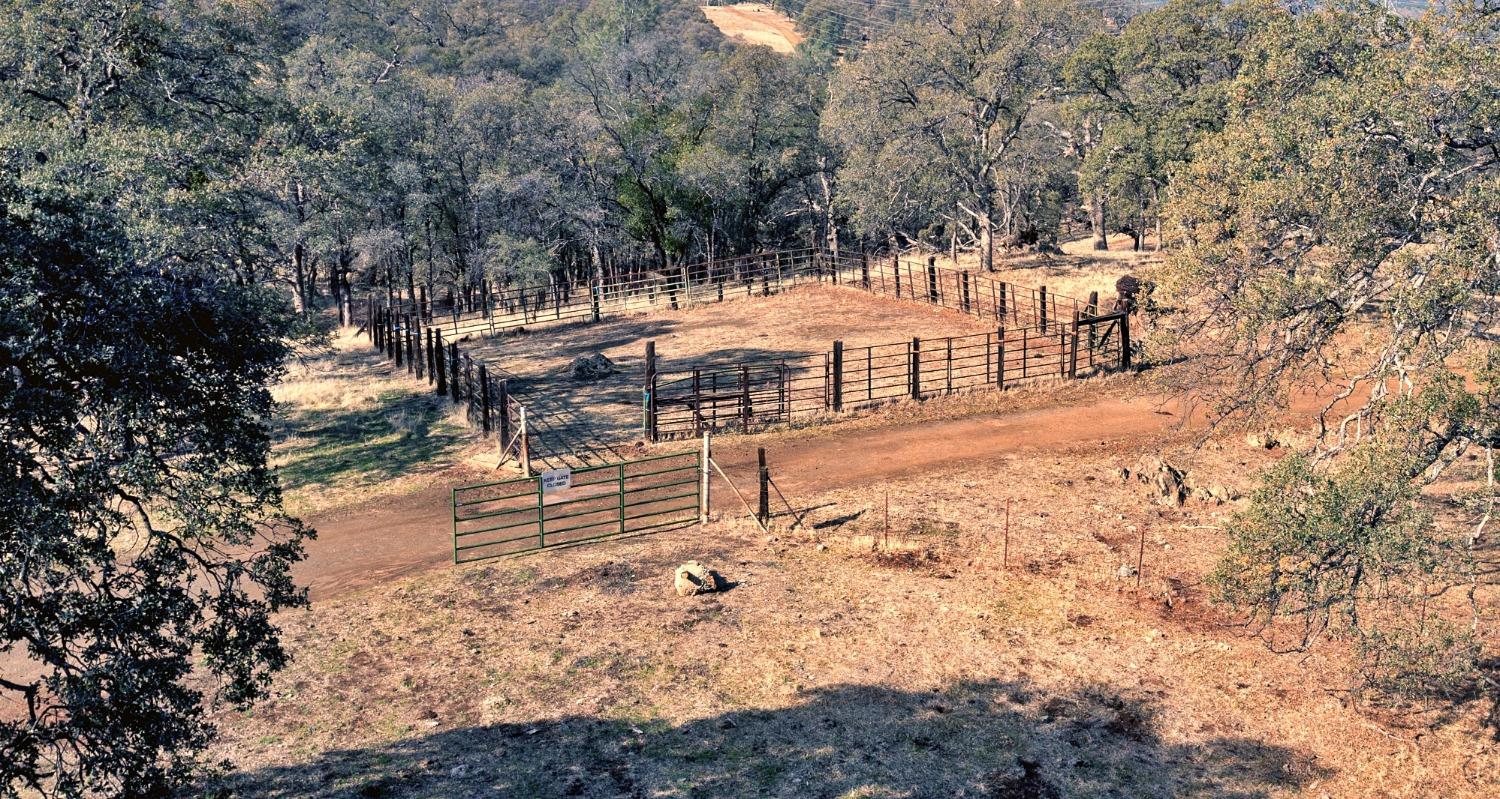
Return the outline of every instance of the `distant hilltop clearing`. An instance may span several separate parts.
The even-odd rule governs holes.
[[[725,35],[755,44],[766,46],[779,53],[792,53],[804,37],[797,33],[793,20],[764,3],[739,3],[731,5],[706,5],[701,7],[707,18]]]

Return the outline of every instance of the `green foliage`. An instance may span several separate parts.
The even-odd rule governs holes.
[[[843,196],[854,206],[853,222],[865,234],[877,236],[923,230],[946,216],[980,250],[985,268],[992,268],[996,236],[1016,233],[1027,191],[1017,185],[1030,180],[1033,161],[1020,156],[1024,142],[1036,146],[1042,137],[1030,124],[1057,84],[1062,66],[1083,28],[1082,19],[1067,4],[1050,2],[994,3],[983,0],[954,0],[936,5],[930,15],[881,36],[835,74],[823,123],[824,135],[841,149],[845,163],[838,173]]]
[[[1193,143],[1222,128],[1226,117],[1227,82],[1236,76],[1245,59],[1245,44],[1277,13],[1275,4],[1252,0],[1225,5],[1217,0],[1172,0],[1160,8],[1133,18],[1117,33],[1097,33],[1077,47],[1064,71],[1067,86],[1074,95],[1071,111],[1098,131],[1085,148],[1079,170],[1080,190],[1107,199],[1124,225],[1141,235],[1158,211],[1172,171],[1190,161]]]
[[[25,665],[0,680],[0,697],[15,711],[0,722],[0,796],[25,791],[59,795],[162,796],[193,777],[212,731],[205,714],[212,702],[245,706],[263,693],[273,672],[286,661],[272,616],[305,600],[288,575],[309,531],[283,512],[275,473],[267,466],[270,393],[298,327],[281,291],[257,279],[251,219],[237,212],[247,199],[235,177],[250,155],[255,112],[266,107],[253,89],[259,19],[237,6],[214,3],[5,3],[0,19],[0,375],[0,653]]]

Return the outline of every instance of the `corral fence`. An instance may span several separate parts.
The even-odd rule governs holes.
[[[837,341],[824,354],[804,358],[751,361],[725,366],[700,366],[658,371],[654,343],[648,345],[643,404],[643,435],[651,441],[697,436],[705,432],[748,431],[875,406],[901,399],[919,400],[966,390],[1000,389],[1037,380],[1074,378],[1130,367],[1129,316],[1122,312],[1088,317],[1075,310],[1069,323],[998,329],[994,332],[849,348]]]
[[[419,288],[417,301],[398,300],[380,307],[386,314],[403,319],[407,315],[454,338],[494,334],[526,326],[596,321],[608,316],[667,309],[676,310],[740,296],[769,296],[809,282],[845,285],[885,296],[929,303],[1013,326],[1035,325],[1045,333],[1053,323],[1066,323],[1073,313],[1099,307],[1097,295],[1085,301],[1049,292],[1046,286],[1028,287],[972,272],[937,265],[935,256],[921,257],[825,251],[809,248],[749,254],[681,265],[667,272],[649,272],[613,280],[601,278],[581,282],[554,276],[545,286],[494,288],[481,281],[478,290],[443,300],[428,299],[426,287]],[[374,318],[377,308],[373,296],[369,314]]]
[[[368,330],[371,342],[396,365],[418,379],[426,379],[436,395],[446,397],[463,408],[467,423],[487,437],[494,435],[498,441],[501,463],[512,462],[526,475],[531,475],[533,455],[537,454],[536,421],[522,398],[513,392],[502,372],[460,348],[457,341],[448,340],[441,329],[425,325],[414,314],[399,314],[375,308]]]
[[[708,463],[701,451],[662,455],[576,469],[549,470],[533,476],[452,488],[452,541],[455,564],[587,543],[697,523],[706,519]]]
[[[542,413],[505,379],[504,370],[460,348],[459,339],[538,324],[600,321],[604,316],[664,308],[679,309],[738,296],[768,296],[805,283],[828,283],[959,311],[995,323],[995,332],[845,349],[839,341],[820,356],[725,365],[684,366],[658,372],[649,353],[643,397],[643,438],[658,440],[710,431],[753,430],[815,415],[858,409],[905,397],[916,399],[962,390],[1002,387],[1049,377],[1076,377],[1130,366],[1129,318],[1116,307],[1103,314],[1096,292],[1085,301],[975,273],[938,266],[935,259],[800,249],[738,256],[680,266],[669,275],[654,274],[621,281],[558,282],[539,289],[492,290],[486,285],[445,302],[431,302],[423,289],[419,301],[380,306],[370,298],[368,330],[372,343],[396,363],[465,407],[470,425],[498,438],[502,457],[530,476],[533,464],[579,463],[613,458],[608,447],[589,440],[579,425]]]
[[[649,271],[613,279],[597,278],[587,281],[572,281],[555,275],[544,285],[494,288],[482,280],[477,291],[440,300],[429,299],[425,288],[419,288],[417,301],[400,300],[386,304],[384,310],[397,316],[412,315],[426,325],[435,327],[456,338],[471,335],[490,335],[525,326],[596,321],[608,316],[659,310],[677,310],[707,302],[717,302],[737,296],[769,296],[805,282],[827,280],[832,269],[830,256],[819,250],[807,248],[750,254],[680,265],[667,272]]]

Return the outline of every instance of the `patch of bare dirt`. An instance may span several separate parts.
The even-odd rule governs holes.
[[[769,5],[762,3],[737,3],[732,5],[703,5],[701,9],[710,22],[726,36],[751,43],[768,47],[777,52],[787,54],[793,53],[804,37],[796,31],[795,22]]]

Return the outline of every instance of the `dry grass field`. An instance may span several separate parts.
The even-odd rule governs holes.
[[[314,586],[314,609],[281,617],[295,661],[276,678],[271,699],[248,712],[218,712],[223,738],[214,753],[238,767],[208,790],[238,797],[824,797],[831,799],[1151,797],[1489,797],[1500,791],[1500,746],[1473,703],[1450,715],[1376,707],[1350,689],[1352,661],[1343,641],[1298,654],[1276,654],[1208,599],[1204,579],[1226,544],[1221,526],[1261,470],[1289,450],[1253,445],[1237,435],[1200,441],[1185,408],[1150,395],[1150,383],[1123,375],[899,404],[818,427],[720,438],[717,456],[730,474],[746,480],[760,445],[793,509],[780,507],[769,536],[744,517],[738,500],[718,478],[710,524],[510,560],[446,567],[446,486],[495,472],[474,467],[483,447],[440,400],[350,336],[304,364],[276,392],[285,409],[276,452],[293,503],[327,531],[301,575]],[[840,337],[851,346],[984,330],[979,320],[927,306],[814,284],[780,295],[476,341],[528,391],[611,420],[622,438],[636,430],[642,345],[654,339],[665,369],[675,362],[810,355]],[[1149,263],[1152,255],[1083,253],[1006,261],[1008,279],[1082,297]],[[1121,470],[1148,456],[1163,456],[1227,502],[1197,494],[1181,506],[1163,504]],[[693,558],[721,571],[728,590],[684,599],[671,591],[673,567]],[[601,384],[577,384],[564,374],[569,360],[602,351],[623,371]],[[1306,443],[1307,432],[1277,430],[1281,442]],[[1462,489],[1463,472],[1433,497]]]
[[[1152,251],[1136,252],[1131,250],[1129,236],[1117,235],[1110,238],[1110,250],[1094,251],[1091,238],[1078,239],[1061,244],[1062,254],[997,253],[997,268],[991,277],[1031,288],[1046,286],[1050,292],[1084,301],[1091,291],[1097,291],[1106,307],[1115,294],[1115,282],[1126,273],[1141,274],[1160,259],[1160,254]],[[978,253],[961,252],[956,264],[948,254],[938,253],[938,265],[978,272],[982,270]]]
[[[273,700],[247,714],[222,714],[222,753],[243,769],[226,783],[236,796],[775,797],[1481,797],[1500,789],[1496,743],[1468,717],[1430,727],[1373,713],[1344,690],[1346,664],[1337,646],[1306,656],[1273,654],[1203,602],[1201,579],[1223,542],[1216,526],[1233,506],[1191,499],[1183,508],[1158,505],[1118,472],[1146,452],[1162,452],[1199,480],[1230,475],[1235,494],[1278,453],[1230,439],[1193,450],[1185,434],[1168,432],[1148,442],[1065,447],[1053,454],[995,455],[908,477],[793,497],[808,514],[796,528],[784,513],[770,536],[735,518],[646,538],[442,571],[349,594],[284,620],[297,661],[277,679]],[[670,592],[672,567],[694,557],[720,570],[731,588],[718,594],[683,599]],[[1143,579],[1131,574],[1144,530]]]
[[[704,14],[725,36],[768,47],[777,52],[791,54],[805,38],[796,31],[795,22],[766,4],[746,2],[729,5],[705,5],[701,7]]]

